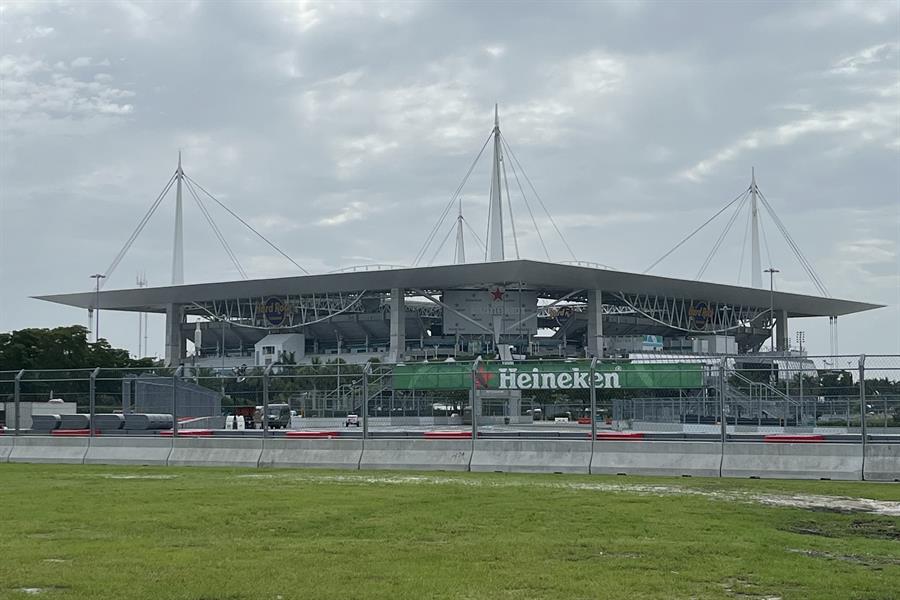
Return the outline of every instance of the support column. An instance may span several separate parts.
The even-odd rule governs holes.
[[[180,304],[170,304],[166,306],[166,348],[165,353],[166,365],[171,367],[180,365],[185,357],[185,341],[182,335],[181,327],[185,317],[184,310],[184,306]]]
[[[789,342],[788,321],[787,312],[783,310],[776,312],[776,332],[776,348],[778,351],[785,352],[789,349]]]
[[[587,308],[588,314],[587,350],[588,356],[602,358],[604,354],[604,343],[602,315],[602,294],[601,290],[588,290],[588,304]]]
[[[390,348],[388,358],[389,362],[398,362],[402,361],[405,353],[405,301],[404,290],[399,288],[392,288],[390,294]]]

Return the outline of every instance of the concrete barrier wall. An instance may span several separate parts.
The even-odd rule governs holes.
[[[8,462],[8,458],[13,448],[14,442],[14,438],[9,436],[0,436],[0,463]]]
[[[266,440],[259,462],[259,467],[299,467],[345,469],[358,469],[362,450],[362,439],[302,439],[276,438]]]
[[[470,464],[470,471],[492,472],[514,472],[589,473],[591,460],[590,440],[530,440],[526,439],[492,440],[478,439]]]
[[[722,456],[720,442],[684,441],[616,441],[598,440],[595,445],[590,472],[594,474],[617,474],[640,475],[718,477]]]
[[[468,471],[471,454],[471,439],[367,439],[359,465],[360,469],[396,469]]]
[[[471,453],[471,439],[368,439],[363,447],[362,439],[269,439],[213,436],[193,437],[118,436],[72,437],[27,435],[22,437],[0,436],[0,462],[129,464],[267,467],[310,467],[356,469],[398,469],[529,472],[604,473],[613,474],[718,476],[720,460],[722,477],[740,477],[860,480],[863,474],[862,449],[860,444],[729,442],[722,456],[720,442],[696,441],[597,440],[592,458],[589,440],[477,439],[475,453]],[[900,444],[870,443],[867,447],[864,478],[877,481],[900,481]]]
[[[866,455],[864,469],[864,479],[874,481],[900,481],[900,444],[888,444],[868,443],[866,447]]]
[[[730,442],[725,444],[725,450],[722,467],[722,477],[749,477],[795,479],[815,479],[860,480],[862,476],[862,448],[860,444],[792,443],[766,443]]]
[[[15,440],[12,450],[9,456],[9,462],[36,463],[61,463],[82,464],[88,447],[89,437],[22,436],[18,436]]]
[[[168,460],[169,466],[214,466],[257,467],[261,456],[263,443],[261,438],[188,437],[177,436],[172,441],[173,445]]]
[[[84,464],[112,464],[155,465],[164,466],[168,464],[168,459],[173,447],[173,439],[153,436],[142,437],[134,436],[98,436],[91,439],[84,460]]]

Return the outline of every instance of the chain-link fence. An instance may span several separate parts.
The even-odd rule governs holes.
[[[534,436],[586,435],[590,430],[695,433],[841,433],[900,434],[900,356],[843,356],[757,355],[674,357],[662,355],[638,359],[518,361],[508,363],[492,360],[404,363],[347,364],[341,361],[318,364],[213,369],[196,367],[125,369],[31,370],[0,372],[0,421],[8,432],[20,435],[67,432],[147,434],[184,431],[241,431],[246,435],[276,435],[285,431],[345,430],[346,434],[400,435],[437,429]]]

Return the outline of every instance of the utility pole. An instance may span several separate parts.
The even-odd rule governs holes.
[[[95,291],[95,307],[94,305],[95,317],[94,327],[95,333],[95,342],[99,341],[99,320],[100,312],[99,308],[100,300],[100,288],[101,280],[106,278],[106,276],[102,274],[94,274],[89,277],[96,280]]]
[[[771,266],[764,271],[770,275],[770,313],[771,335],[771,350],[772,354],[770,357],[770,385],[776,388],[777,382],[774,371],[775,335],[774,293],[774,274],[781,271]],[[787,426],[787,405],[784,414],[784,425]]]
[[[776,347],[775,340],[775,324],[774,301],[774,274],[781,271],[771,266],[763,272],[770,274],[770,309],[771,335],[771,349],[773,353]]]

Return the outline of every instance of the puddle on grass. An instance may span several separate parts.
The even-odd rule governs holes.
[[[883,501],[861,498],[838,497],[815,495],[788,495],[758,494],[753,498],[761,503],[773,506],[780,506],[794,508],[802,508],[816,510],[826,510],[844,513],[872,513],[890,516],[900,516],[900,502]]]
[[[562,483],[515,480],[486,480],[423,475],[397,475],[357,474],[333,475],[302,473],[235,474],[236,479],[263,479],[290,482],[371,484],[380,485],[443,485],[501,487],[536,487],[604,492],[618,492],[656,496],[679,495],[693,495],[728,501],[763,504],[768,506],[832,511],[846,513],[865,513],[896,517],[900,516],[900,502],[825,495],[757,493],[737,490],[729,491],[705,490],[687,487],[643,484],[622,484],[575,482]]]
[[[23,587],[12,590],[29,596],[41,595],[54,592],[63,590],[66,588],[51,586],[49,587]]]
[[[126,480],[168,480],[177,478],[178,475],[164,474],[129,475],[104,473],[96,476],[107,479]]]

